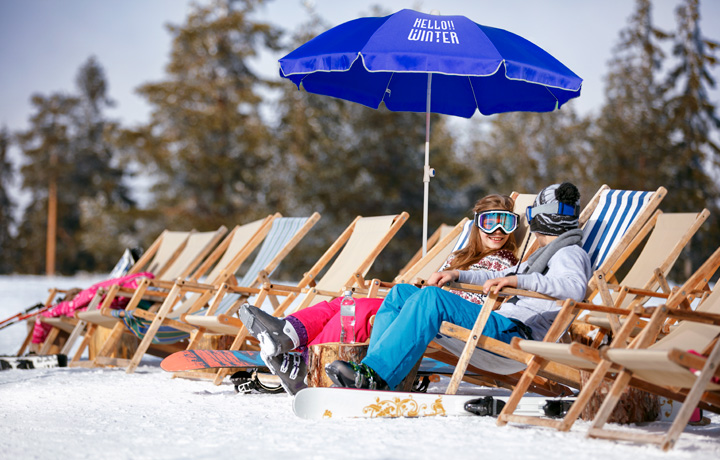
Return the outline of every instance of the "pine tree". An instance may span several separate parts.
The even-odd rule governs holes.
[[[673,160],[670,156],[670,143],[668,137],[668,117],[664,110],[665,88],[658,79],[665,57],[661,44],[669,35],[653,26],[650,0],[637,0],[635,13],[629,18],[628,26],[620,32],[620,42],[616,47],[607,78],[606,95],[607,101],[601,109],[592,133],[592,144],[596,161],[593,166],[594,175],[600,183],[605,183],[613,188],[640,190],[653,190],[662,185],[668,187],[671,175],[668,164]]]
[[[0,131],[0,255],[0,274],[5,274],[13,272],[15,268],[16,256],[10,229],[15,220],[14,213],[15,204],[11,199],[8,192],[13,176],[13,166],[9,160],[8,156],[9,148],[11,142],[10,135],[7,128],[3,127]]]
[[[475,185],[467,191],[475,199],[489,193],[501,193],[508,194],[513,191],[521,193],[534,193],[551,184],[567,181],[574,183],[580,190],[583,201],[589,200],[599,186],[593,176],[592,158],[586,133],[590,122],[578,116],[570,103],[560,110],[549,113],[537,113],[521,112],[501,114],[488,120],[486,126],[479,125],[479,129],[473,131],[466,162],[474,168]]]
[[[716,86],[710,70],[718,63],[715,54],[720,44],[703,36],[700,27],[699,0],[685,0],[676,8],[677,29],[674,38],[673,56],[678,60],[669,73],[666,82],[670,95],[665,107],[671,127],[672,150],[670,154],[673,159],[672,168],[673,181],[670,193],[664,204],[666,209],[676,211],[699,210],[707,206],[711,211],[710,223],[692,241],[692,260],[696,266],[720,243],[720,211],[718,204],[720,189],[715,179],[720,161],[720,146],[712,139],[717,137],[720,120],[716,113],[716,106],[709,100],[708,89]],[[691,271],[691,266],[686,266],[686,275]]]
[[[156,176],[153,206],[164,225],[177,229],[188,228],[206,229],[246,222],[273,211],[266,201],[269,154],[271,138],[260,112],[263,99],[261,90],[269,84],[253,72],[250,62],[262,48],[273,49],[279,32],[268,24],[253,21],[252,14],[259,1],[251,0],[237,1],[217,0],[206,6],[196,6],[183,25],[168,27],[174,36],[170,63],[164,81],[144,85],[138,90],[152,106],[150,125],[124,133],[125,148],[134,151],[134,158]]]
[[[22,251],[20,267],[23,272],[38,273],[44,269],[48,202],[48,187],[54,180],[57,184],[57,231],[56,268],[59,272],[70,274],[78,270],[94,271],[109,269],[122,252],[116,237],[122,230],[121,226],[107,227],[99,224],[104,217],[118,209],[126,209],[133,205],[123,181],[123,171],[115,162],[114,150],[109,142],[117,125],[106,121],[101,111],[110,105],[106,93],[107,87],[102,67],[92,57],[78,70],[78,95],[56,93],[49,96],[34,95],[32,101],[35,111],[30,120],[31,128],[17,135],[18,143],[28,163],[22,167],[23,187],[31,193],[30,204],[26,209],[19,227],[18,245]],[[102,242],[95,246],[84,244],[83,237]]]

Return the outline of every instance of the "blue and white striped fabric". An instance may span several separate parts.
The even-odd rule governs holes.
[[[265,269],[269,264],[287,245],[290,241],[307,222],[308,217],[282,217],[274,220],[270,230],[263,243],[255,259],[242,278],[238,280],[238,286],[243,287],[248,287],[253,285],[257,279],[259,272]],[[216,315],[222,314],[227,312],[241,296],[241,294],[232,293],[226,294],[217,309]],[[204,308],[193,314],[202,315],[206,314]]]
[[[465,224],[461,233],[455,245],[452,250],[453,253],[465,247],[467,244],[470,234],[471,229],[474,222],[471,220]]]
[[[117,263],[110,273],[107,279],[112,279],[119,278],[126,275],[134,265],[136,261],[135,261],[130,249],[125,249],[125,250],[121,258]]]
[[[607,190],[602,195],[599,203],[592,215],[583,228],[583,236],[582,247],[589,253],[594,271],[598,269],[628,229],[633,223],[644,206],[648,203],[654,192],[645,191]]]

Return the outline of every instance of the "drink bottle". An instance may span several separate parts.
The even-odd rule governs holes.
[[[352,291],[344,291],[340,306],[340,313],[341,327],[340,342],[348,344],[355,343],[356,339],[355,330],[355,324],[356,320],[355,311],[355,301],[352,295]]]

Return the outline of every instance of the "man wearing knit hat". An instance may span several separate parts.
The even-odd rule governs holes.
[[[428,278],[425,288],[419,290],[411,285],[397,284],[388,294],[376,316],[367,355],[360,364],[336,361],[327,366],[326,373],[337,385],[345,387],[380,389],[394,388],[404,379],[438,332],[444,320],[469,329],[473,326],[482,307],[441,289],[443,285],[455,281],[483,286],[485,292],[495,292],[504,287],[515,287],[544,294],[559,299],[571,298],[577,301],[583,300],[591,273],[591,263],[588,255],[581,247],[582,232],[578,227],[579,205],[580,194],[574,184],[566,183],[548,186],[538,194],[534,203],[527,211],[531,232],[535,233],[540,248],[531,255],[527,261],[509,269],[497,272],[482,270],[452,270],[435,273]],[[520,296],[508,300],[497,310],[492,312],[483,331],[484,335],[509,343],[513,337],[542,340],[560,309],[555,301]]]

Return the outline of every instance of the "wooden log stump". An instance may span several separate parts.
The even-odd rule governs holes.
[[[115,348],[111,353],[109,357],[112,357],[120,359],[132,359],[139,345],[139,339],[131,334],[123,333]],[[90,361],[94,360],[98,352],[102,347],[113,329],[100,326],[99,325],[88,345],[88,357]]]
[[[308,371],[307,382],[309,387],[330,387],[333,383],[325,372],[325,365],[337,360],[352,361],[358,363],[364,358],[367,353],[368,343],[351,344],[326,343],[311,346],[308,351]]]
[[[648,422],[657,420],[660,413],[660,402],[658,396],[635,388],[630,387],[626,388],[607,422],[624,424]],[[590,421],[594,419],[611,387],[614,381],[604,380],[592,396],[581,414],[581,419]],[[581,371],[581,382],[584,384],[589,378],[592,373],[585,371]]]

